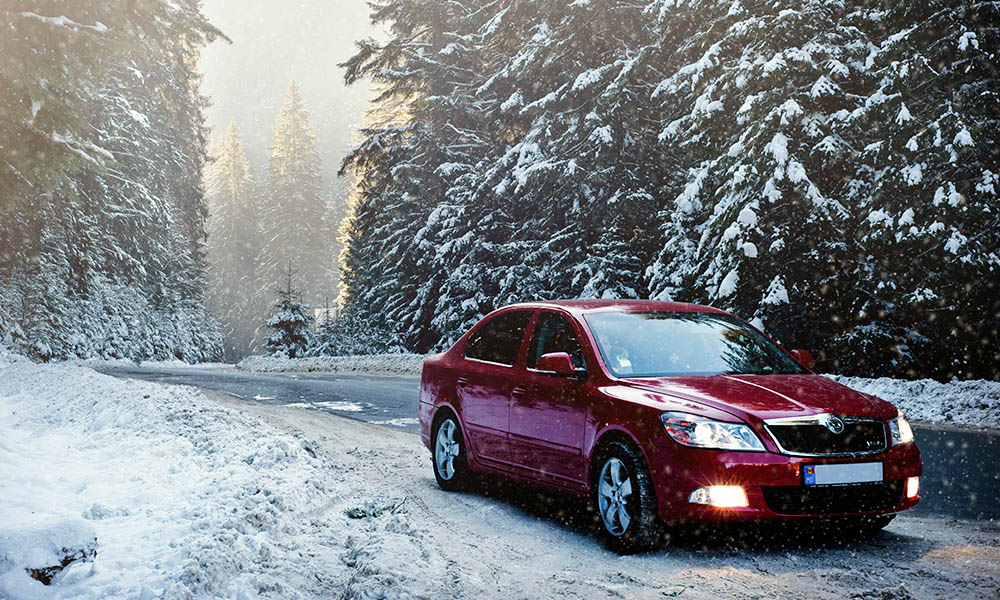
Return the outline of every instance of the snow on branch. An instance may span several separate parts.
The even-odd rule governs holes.
[[[89,30],[98,33],[104,33],[109,30],[104,24],[98,21],[93,25],[87,25],[79,23],[65,16],[53,17],[47,17],[31,12],[20,12],[19,16],[38,20],[51,25],[68,28],[74,31],[85,30]]]

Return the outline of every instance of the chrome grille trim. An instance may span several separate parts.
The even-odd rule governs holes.
[[[827,457],[831,458],[844,457],[870,456],[884,452],[889,448],[886,427],[884,420],[878,417],[844,416],[827,413],[797,417],[786,417],[764,420],[764,429],[781,453],[792,456],[809,457]],[[773,427],[808,425],[825,426],[828,419],[835,416],[848,425],[863,423],[879,424],[881,432],[881,447],[860,451],[823,453],[817,453],[799,452],[785,448],[772,430]]]

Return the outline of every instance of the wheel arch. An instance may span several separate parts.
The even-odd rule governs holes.
[[[620,426],[614,425],[608,425],[594,436],[594,442],[590,449],[587,465],[587,481],[588,491],[592,488],[596,470],[595,459],[603,447],[614,441],[622,441],[637,449],[646,464],[646,469],[652,472],[652,465],[649,454],[644,446],[639,441],[632,432]]]

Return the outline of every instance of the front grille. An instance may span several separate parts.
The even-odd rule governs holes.
[[[788,454],[815,456],[828,456],[870,454],[881,452],[887,448],[885,427],[881,419],[869,417],[839,417],[843,424],[843,431],[835,434],[825,423],[825,419],[829,415],[819,415],[815,417],[771,420],[765,423],[766,428],[782,451]]]
[[[854,513],[883,510],[890,510],[898,505],[902,499],[903,481],[898,481],[847,485],[843,486],[762,486],[762,492],[768,508],[775,513],[786,515],[822,515]]]

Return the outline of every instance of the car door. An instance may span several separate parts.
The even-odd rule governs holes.
[[[536,319],[521,381],[512,391],[510,415],[510,444],[512,459],[516,465],[548,478],[565,483],[584,483],[586,478],[583,446],[588,407],[585,382],[578,378],[547,375],[535,369],[539,357],[547,353],[567,352],[571,357],[576,368],[586,367],[578,333],[573,324],[565,315],[552,311],[542,311]]]
[[[514,366],[517,361],[533,310],[515,310],[502,313],[479,326],[467,340],[462,370],[455,381],[471,449],[478,459],[509,464],[510,456],[508,439],[510,394],[514,385]]]

